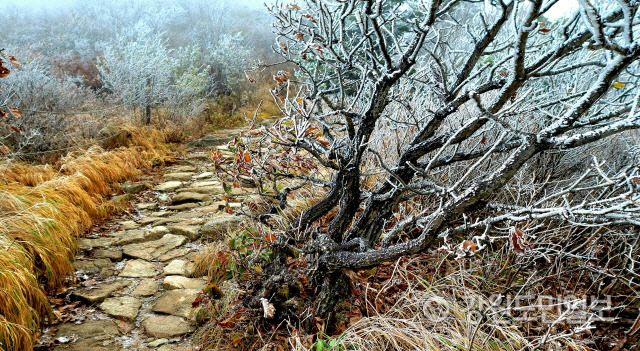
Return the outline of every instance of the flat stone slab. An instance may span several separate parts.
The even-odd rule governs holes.
[[[169,342],[169,340],[165,338],[160,338],[148,343],[147,344],[148,347],[156,348]]]
[[[171,250],[181,245],[186,241],[186,237],[180,235],[166,234],[161,239],[137,244],[130,244],[123,247],[123,252],[125,256],[143,259],[149,261],[154,260]]]
[[[146,182],[136,182],[134,183],[126,183],[122,185],[121,186],[122,191],[128,194],[136,194],[141,192],[151,187],[150,183]]]
[[[127,230],[135,229],[141,226],[133,220],[129,220],[120,223],[122,229]]]
[[[171,201],[172,205],[177,205],[185,203],[190,203],[203,202],[211,200],[211,197],[205,194],[198,193],[192,192],[180,192],[173,197]]]
[[[214,234],[236,230],[238,226],[241,222],[241,218],[239,216],[229,215],[221,215],[223,216],[216,217],[211,220],[203,225],[201,229],[201,234]]]
[[[179,188],[183,186],[183,183],[180,181],[169,181],[159,184],[155,187],[155,190],[163,192],[172,192]]]
[[[122,260],[122,250],[115,250],[101,249],[97,249],[93,251],[93,254],[95,258],[107,258],[111,260],[112,261],[118,261]]]
[[[201,206],[195,203],[184,203],[178,205],[168,206],[168,209],[178,211],[183,211],[192,209],[200,207]]]
[[[167,226],[168,230],[173,234],[186,236],[189,240],[195,240],[199,238],[199,228],[198,226],[194,226],[175,224],[177,225],[173,225]]]
[[[223,192],[223,189],[220,181],[215,180],[211,180],[209,181],[201,181],[195,182],[191,184],[191,187],[195,187],[195,188],[199,187],[203,187],[216,186],[220,188]]]
[[[118,342],[109,339],[103,340],[102,338],[92,339],[82,339],[78,340],[73,343],[57,345],[54,349],[54,351],[118,351],[123,350],[123,346]]]
[[[196,166],[190,165],[180,165],[178,166],[172,166],[165,168],[166,173],[186,172],[196,172],[197,170]]]
[[[122,271],[119,275],[121,277],[152,277],[158,274],[154,264],[150,262],[143,260],[133,260],[128,262]]]
[[[155,294],[158,290],[160,286],[160,281],[153,279],[144,279],[137,286],[132,293],[132,295],[137,297],[150,296]]]
[[[157,258],[158,261],[164,262],[178,258],[181,258],[188,254],[191,250],[188,248],[183,247],[181,248],[176,248]]]
[[[168,181],[187,181],[191,179],[194,175],[194,173],[190,172],[178,172],[174,173],[164,174],[164,179]]]
[[[99,259],[87,260],[78,260],[73,263],[74,267],[76,271],[82,271],[90,273],[97,273],[101,271],[106,268],[112,268],[113,264],[110,259],[104,258],[97,258]]]
[[[141,226],[146,226],[153,223],[155,221],[162,218],[159,217],[145,217],[138,220],[138,224]]]
[[[205,278],[188,278],[183,276],[175,275],[167,276],[163,281],[163,287],[168,290],[181,289],[193,289],[202,291],[207,286]]]
[[[114,245],[124,245],[149,241],[156,240],[160,239],[164,235],[169,233],[169,231],[166,227],[162,226],[157,226],[150,229],[137,229],[120,232],[113,234],[117,239]]]
[[[171,275],[191,275],[194,270],[194,266],[192,262],[185,260],[176,259],[170,262],[164,269],[164,274]]]
[[[139,210],[149,210],[156,209],[158,206],[158,204],[154,202],[150,202],[152,203],[140,203],[136,204],[136,208]]]
[[[72,292],[71,295],[82,300],[86,301],[90,303],[97,303],[102,301],[111,296],[115,292],[127,287],[133,283],[126,280],[119,280],[111,282],[98,284],[97,285]]]
[[[109,298],[105,299],[99,306],[104,312],[112,316],[130,321],[134,321],[136,319],[139,310],[141,306],[141,300],[137,298],[128,296],[119,297]]]
[[[191,192],[203,194],[215,195],[219,195],[225,192],[218,186],[207,186],[205,187],[189,187],[181,188],[177,190],[178,193],[187,192]]]
[[[187,160],[208,160],[209,158],[209,153],[207,152],[199,152],[195,153],[191,153],[186,156]]]
[[[208,172],[204,172],[194,176],[193,175],[193,179],[197,179],[197,180],[201,179],[210,178],[214,176],[214,174],[213,172],[209,172],[207,171]]]
[[[125,194],[121,195],[114,196],[109,200],[112,202],[118,204],[125,204],[132,200],[133,200],[134,196],[130,194]]]
[[[107,336],[114,337],[120,335],[120,333],[115,320],[88,320],[81,324],[67,323],[60,325],[55,335],[55,338],[66,337],[91,338],[101,336]]]
[[[152,311],[187,318],[191,316],[193,310],[195,313],[195,309],[192,309],[192,303],[193,303],[201,291],[194,289],[178,289],[176,290],[171,290],[166,292],[153,304]]]
[[[115,238],[107,237],[102,237],[104,238],[99,238],[93,239],[83,238],[78,240],[78,246],[81,248],[88,248],[107,247],[111,246],[115,241],[116,240]]]
[[[175,337],[189,333],[193,331],[193,327],[186,321],[182,318],[174,316],[157,316],[148,318],[141,323],[147,335],[157,338],[170,338]]]

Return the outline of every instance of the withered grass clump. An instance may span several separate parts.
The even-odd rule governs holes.
[[[61,159],[57,166],[39,166],[16,164],[4,166],[3,172],[4,178],[0,184],[0,350],[29,350],[33,348],[34,334],[43,316],[50,315],[50,307],[46,297],[46,291],[55,291],[73,271],[72,261],[76,250],[76,238],[97,220],[109,215],[113,208],[105,200],[117,183],[137,175],[151,167],[153,159],[162,162],[168,157],[170,149],[164,144],[165,139],[162,133],[139,128],[128,128],[129,139],[120,141],[128,146],[107,151],[96,145],[86,151],[72,153]]]
[[[479,351],[496,350],[516,350],[537,349],[532,340],[523,335],[520,323],[500,309],[489,309],[493,302],[478,290],[460,285],[441,285],[435,284],[418,289],[411,287],[404,291],[394,306],[386,313],[362,318],[350,326],[337,340],[335,349],[362,350],[425,350],[434,351],[475,350]],[[553,349],[588,350],[584,346],[575,342],[569,337],[559,337],[548,346]]]

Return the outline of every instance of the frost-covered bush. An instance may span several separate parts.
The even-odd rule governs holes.
[[[3,80],[2,91],[0,91],[0,102],[23,109],[32,110],[61,111],[71,109],[95,101],[94,94],[89,90],[79,85],[76,79],[69,76],[57,77],[52,67],[43,57],[36,57],[24,63],[18,68],[13,69],[11,74]]]
[[[199,113],[197,106],[203,105],[202,100],[205,94],[207,73],[202,65],[198,63],[197,52],[191,48],[173,50],[168,47],[162,33],[154,32],[150,26],[143,22],[139,22],[134,26],[126,29],[117,39],[122,45],[108,46],[99,62],[98,68],[106,88],[125,104],[133,108],[142,108],[163,106],[172,109],[180,109],[182,113]]]
[[[211,64],[215,70],[213,79],[221,92],[229,93],[238,87],[239,83],[244,79],[244,71],[248,70],[253,59],[252,51],[245,43],[244,37],[239,33],[234,34],[224,34],[215,42],[210,44],[206,49]]]
[[[9,117],[11,125],[17,127],[17,130],[0,130],[0,141],[21,158],[34,159],[45,157],[49,151],[65,148],[95,136],[99,130],[98,126],[107,112],[92,90],[84,86],[78,79],[64,75],[58,76],[51,65],[42,57],[38,57],[22,62],[21,67],[14,67],[10,75],[3,79],[0,94],[0,106],[11,106],[22,110],[22,118]]]

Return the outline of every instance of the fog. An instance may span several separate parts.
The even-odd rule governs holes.
[[[232,110],[247,103],[250,93],[247,89],[245,72],[252,69],[258,62],[271,60],[274,37],[271,30],[271,19],[262,2],[247,0],[221,1],[198,0],[90,1],[55,1],[35,0],[14,2],[5,0],[0,3],[2,9],[4,62],[12,55],[20,63],[20,67],[10,67],[12,73],[3,80],[0,96],[0,105],[20,108],[25,116],[14,124],[24,133],[1,136],[4,143],[15,147],[39,150],[64,146],[73,142],[70,138],[55,139],[57,135],[80,135],[79,139],[91,138],[100,130],[91,124],[108,116],[91,112],[86,119],[76,118],[87,111],[122,108],[119,115],[146,116],[162,114],[161,120],[179,123],[203,115],[204,110],[222,96],[233,96]]]

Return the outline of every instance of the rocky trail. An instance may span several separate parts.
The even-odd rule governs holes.
[[[197,309],[192,308],[192,303],[207,284],[206,278],[194,275],[194,256],[204,247],[203,242],[238,224],[240,217],[225,213],[224,191],[221,184],[209,170],[208,151],[216,147],[226,153],[225,143],[235,131],[225,131],[225,135],[205,137],[194,143],[184,158],[162,169],[160,174],[145,175],[136,181],[121,185],[124,194],[113,197],[114,202],[131,202],[132,208],[128,213],[110,220],[95,228],[78,242],[79,252],[76,258],[74,283],[65,291],[51,297],[55,316],[59,323],[44,330],[36,345],[37,350],[105,351],[110,350],[192,350],[191,337],[194,331]],[[238,202],[230,203],[232,207],[241,206],[240,201],[251,193],[251,189],[233,189]]]

